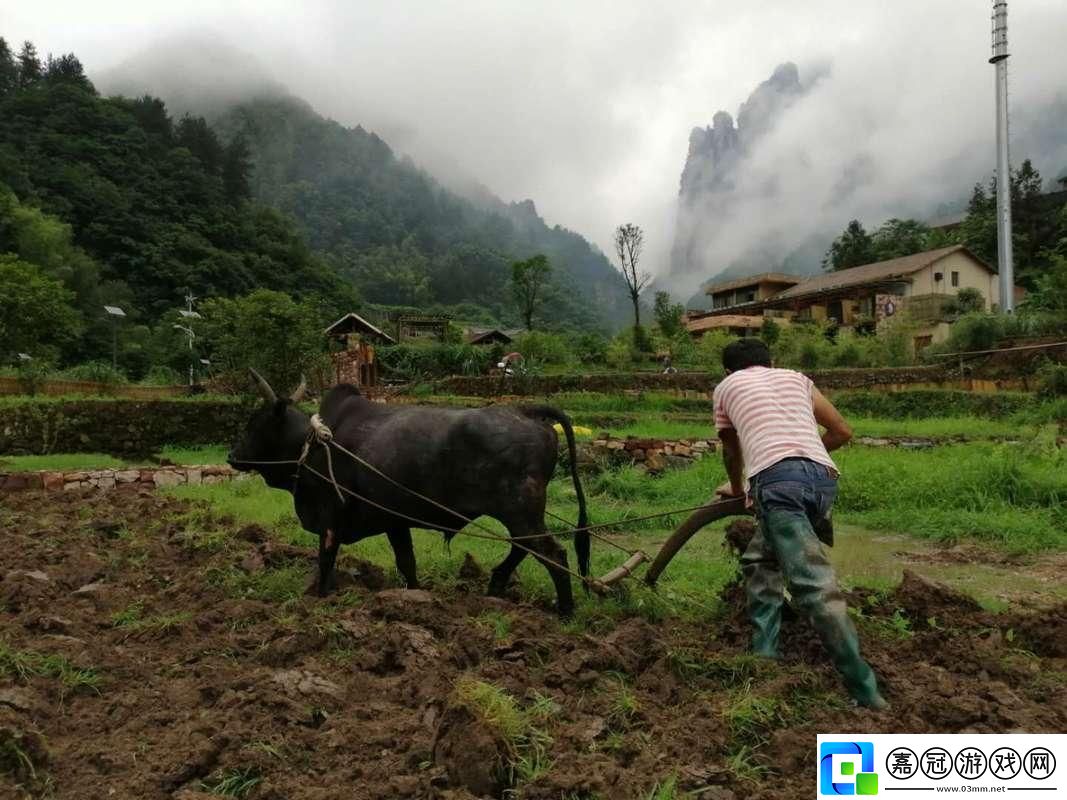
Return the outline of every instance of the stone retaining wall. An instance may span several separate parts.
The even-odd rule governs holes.
[[[436,389],[438,393],[472,396],[531,395],[539,396],[571,391],[616,392],[627,390],[710,393],[720,378],[707,372],[680,372],[672,374],[639,372],[620,374],[580,374],[506,378],[485,376],[469,377],[455,376],[438,382]],[[906,387],[918,385],[952,388],[959,382],[950,365],[933,365],[873,369],[833,369],[810,371],[809,375],[821,389]]]
[[[676,441],[634,437],[618,438],[604,432],[587,445],[588,451],[594,458],[606,459],[616,464],[628,464],[641,466],[650,472],[661,472],[669,468],[686,467],[708,454],[716,451],[718,441],[701,439],[686,439]]]
[[[162,487],[185,485],[215,484],[247,477],[227,465],[197,465],[195,466],[88,470],[66,471],[47,471],[0,473],[0,492],[27,490],[44,490],[57,491],[90,488],[110,489],[118,486],[141,487]]]

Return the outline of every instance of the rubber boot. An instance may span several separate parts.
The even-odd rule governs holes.
[[[755,534],[741,557],[741,564],[745,582],[748,615],[753,626],[752,652],[761,657],[777,659],[782,607],[784,602],[784,582],[777,559],[767,544],[758,525]]]
[[[861,705],[873,708],[884,708],[888,705],[880,695],[875,675],[860,654],[857,633],[848,616],[844,597],[838,587],[832,567],[806,515],[783,510],[770,510],[760,518],[766,528],[764,534],[777,556],[787,585],[796,607],[809,618],[851,695]]]

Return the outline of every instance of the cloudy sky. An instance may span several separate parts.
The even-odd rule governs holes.
[[[678,183],[691,127],[707,125],[718,108],[736,114],[737,106],[782,61],[793,60],[804,75],[828,66],[829,74],[782,122],[761,155],[761,168],[781,175],[788,192],[770,208],[748,208],[728,243],[740,249],[761,236],[768,219],[802,227],[813,197],[826,198],[845,167],[859,158],[874,165],[880,188],[856,199],[854,214],[875,225],[888,213],[931,206],[969,186],[993,168],[993,70],[988,60],[990,3],[983,0],[897,0],[891,4],[845,0],[644,3],[529,0],[418,2],[186,0],[181,3],[0,0],[0,34],[15,42],[32,38],[42,52],[76,52],[92,76],[102,75],[163,39],[193,33],[248,52],[248,71],[271,76],[341,123],[368,126],[436,171],[471,175],[508,201],[531,197],[548,222],[574,228],[609,252],[612,228],[629,220],[646,228],[649,268],[666,270]],[[1046,110],[1058,98],[1067,105],[1067,4],[1060,0],[1012,0],[1010,6],[1013,121],[1024,146],[1046,150],[1041,168],[1056,173],[1067,167],[1066,119],[1051,133]]]

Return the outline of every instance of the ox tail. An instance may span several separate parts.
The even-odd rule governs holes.
[[[571,474],[579,508],[579,515],[577,523],[577,530],[574,535],[574,546],[578,562],[579,572],[583,577],[588,576],[590,567],[590,532],[585,529],[589,526],[585,495],[578,475],[576,447],[572,423],[568,415],[559,409],[548,405],[530,405],[520,407],[520,412],[531,418],[548,419],[558,423],[563,429],[567,443]]]

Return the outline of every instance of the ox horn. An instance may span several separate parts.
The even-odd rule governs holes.
[[[256,383],[257,389],[261,395],[269,403],[276,403],[277,397],[274,391],[270,385],[255,369],[250,367],[249,371],[253,379]]]
[[[306,377],[302,374],[300,383],[296,389],[292,393],[290,398],[293,403],[298,403],[303,400],[307,392],[307,384]]]

